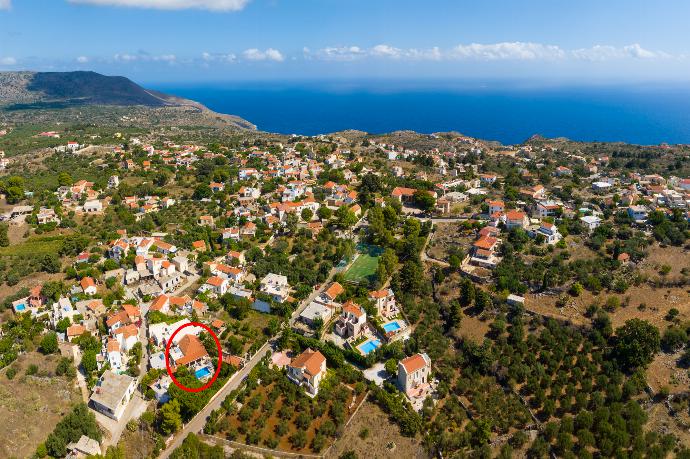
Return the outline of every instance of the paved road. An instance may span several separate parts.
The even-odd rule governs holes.
[[[280,333],[264,344],[254,356],[245,365],[242,369],[233,375],[230,379],[214,396],[209,402],[189,423],[184,426],[182,430],[175,435],[173,439],[159,457],[163,459],[167,459],[174,450],[181,445],[182,441],[191,433],[197,433],[203,430],[206,420],[212,411],[220,408],[222,403],[228,394],[234,390],[240,387],[244,379],[250,372],[261,360],[265,355],[271,351],[272,345],[280,335]],[[298,319],[301,312],[317,297],[327,288],[335,274],[340,270],[333,268],[330,272],[328,278],[321,284],[320,288],[313,292],[298,305],[288,322],[291,327]]]
[[[250,372],[271,349],[272,340],[263,345],[256,354],[247,362],[245,366],[232,376],[224,386],[218,391],[204,408],[188,423],[183,428],[173,439],[161,453],[159,457],[163,459],[167,459],[174,450],[179,447],[188,434],[202,431],[211,412],[220,408],[223,401],[233,390],[239,388],[245,378]]]

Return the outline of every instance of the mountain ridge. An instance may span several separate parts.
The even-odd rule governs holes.
[[[9,111],[39,109],[58,109],[85,106],[137,106],[155,109],[167,107],[191,107],[207,115],[222,119],[241,128],[256,129],[253,124],[235,115],[215,113],[200,103],[158,91],[146,89],[124,76],[109,76],[90,71],[49,72],[16,71],[14,72],[0,72],[0,108]]]

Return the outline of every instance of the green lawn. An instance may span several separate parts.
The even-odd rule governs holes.
[[[372,256],[371,252],[360,254],[349,269],[345,272],[344,277],[346,281],[358,283],[363,282],[367,282],[372,279],[373,279],[376,274],[379,256],[377,255]]]
[[[64,236],[52,236],[38,237],[34,236],[19,244],[11,245],[7,247],[0,248],[0,256],[42,256],[49,253],[57,253],[60,249],[62,247]]]

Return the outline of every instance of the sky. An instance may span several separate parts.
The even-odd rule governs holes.
[[[0,0],[0,70],[30,70],[47,71],[92,70],[111,75],[125,75],[141,83],[327,79],[473,80],[509,80],[546,83],[686,82],[690,77],[690,34],[686,33],[690,4],[687,0],[472,0]]]

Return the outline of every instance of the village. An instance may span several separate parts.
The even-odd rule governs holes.
[[[434,362],[419,341],[417,312],[412,319],[398,296],[410,294],[398,270],[408,257],[421,257],[429,267],[456,267],[460,275],[475,282],[477,291],[488,288],[511,247],[531,241],[547,253],[566,248],[572,233],[591,238],[620,218],[649,238],[658,233],[661,221],[690,222],[690,178],[641,173],[620,173],[611,167],[612,157],[558,151],[558,161],[543,159],[556,151],[552,146],[493,147],[460,135],[444,140],[444,148],[422,149],[367,139],[355,150],[349,140],[334,136],[292,139],[242,148],[220,148],[163,141],[157,147],[133,137],[124,144],[108,147],[104,181],[90,181],[77,175],[64,178],[48,199],[25,191],[23,198],[32,202],[9,206],[1,218],[10,225],[47,233],[66,228],[65,221],[120,221],[129,223],[104,234],[96,231],[69,263],[71,274],[58,289],[31,284],[28,295],[11,299],[10,305],[17,317],[26,315],[42,325],[44,334],[55,333],[62,356],[73,358],[79,386],[105,435],[100,440],[85,436],[67,446],[68,457],[86,457],[118,444],[127,424],[143,415],[153,403],[157,412],[179,395],[173,376],[199,387],[209,383],[214,396],[182,425],[166,430],[160,457],[166,457],[190,432],[197,433],[206,425],[211,409],[243,385],[243,378],[263,365],[279,371],[307,397],[317,397],[324,382],[335,378],[334,353],[344,357],[368,386],[397,390],[403,407],[422,414],[442,398]],[[447,223],[470,227],[469,243],[455,260],[436,260],[425,249],[435,239],[434,228]],[[56,146],[54,155],[83,157],[94,149],[80,140]],[[611,256],[618,266],[640,263],[642,255],[619,246]],[[494,301],[525,307],[525,292],[505,288]],[[249,316],[266,327],[244,337],[236,325]],[[575,173],[582,184],[577,200],[564,185]],[[205,181],[191,182],[186,174],[197,174],[202,167],[210,170]],[[513,164],[508,175],[498,173],[500,162]],[[3,168],[11,167],[12,160],[2,159]],[[219,338],[220,355],[211,334]]]

